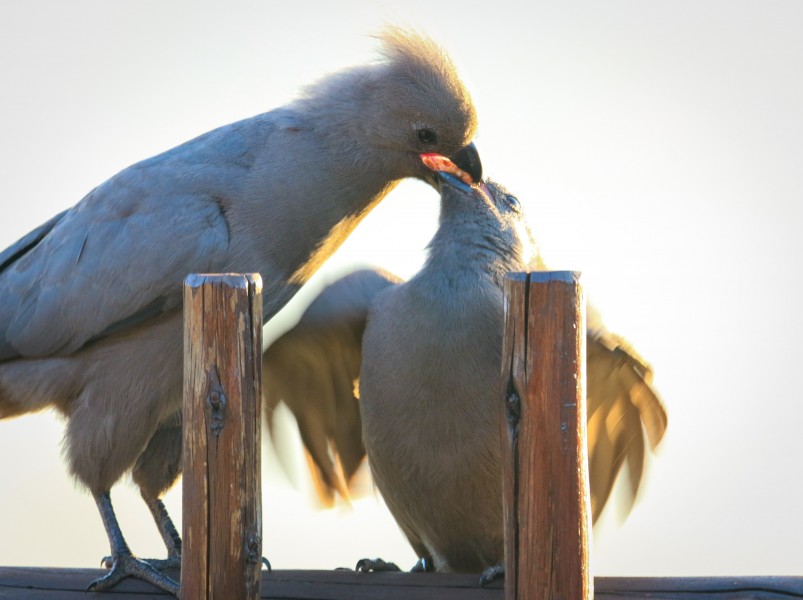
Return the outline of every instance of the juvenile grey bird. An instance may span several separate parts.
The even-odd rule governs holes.
[[[503,276],[508,272],[543,268],[517,199],[496,183],[469,186],[442,172],[440,226],[430,244],[426,266],[407,283],[385,286],[363,305],[368,320],[362,340],[359,398],[363,437],[371,472],[393,516],[420,558],[419,569],[429,564],[439,571],[481,572],[503,562],[503,542],[500,379],[503,326]],[[628,462],[634,494],[640,482],[645,452],[644,429],[653,448],[662,438],[668,420],[662,403],[651,386],[651,368],[620,338],[607,331],[592,308],[588,322],[588,412],[592,509],[595,516],[601,512],[620,468]],[[319,416],[321,405],[344,401],[304,395],[300,388],[290,407],[303,420],[329,422]],[[339,320],[337,297],[346,281],[342,280],[323,291],[318,301],[333,308],[328,320]],[[297,329],[305,332],[306,342],[316,342],[305,314]],[[329,444],[336,455],[341,445],[330,424]],[[352,274],[352,286],[369,277],[370,271]],[[284,376],[265,363],[265,378]],[[318,468],[325,472],[330,465],[318,459]],[[361,561],[360,568],[385,564]],[[318,309],[315,322],[324,320]],[[293,329],[284,338],[296,336]]]
[[[440,154],[451,157],[473,180],[481,179],[480,159],[471,141],[477,125],[474,107],[450,60],[431,40],[395,28],[382,33],[382,60],[336,73],[315,83],[290,104],[217,129],[121,171],[91,191],[84,199],[28,234],[0,254],[0,419],[55,406],[67,419],[65,446],[68,469],[96,500],[111,546],[111,572],[89,586],[100,591],[133,574],[174,593],[178,585],[147,562],[136,559],[126,544],[112,508],[109,489],[130,469],[176,565],[181,541],[159,498],[181,472],[182,280],[192,272],[260,272],[264,286],[263,318],[274,315],[378,202],[403,178],[415,177],[435,185],[435,176],[420,155]]]

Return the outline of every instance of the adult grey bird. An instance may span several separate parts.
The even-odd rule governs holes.
[[[397,284],[385,274],[361,270],[325,289],[298,324],[265,353],[264,378],[286,379],[280,355],[286,346],[298,347],[320,345],[319,323],[328,321],[328,332],[347,314],[355,332],[364,327],[359,375],[359,406],[364,444],[373,478],[398,524],[421,560],[416,568],[434,567],[438,571],[480,572],[500,564],[503,558],[502,459],[500,382],[503,321],[502,279],[507,272],[543,268],[518,200],[495,182],[470,186],[442,172],[440,224],[422,270],[406,283]],[[606,330],[594,309],[588,311],[588,424],[592,510],[597,517],[609,497],[615,477],[627,462],[634,495],[640,483],[645,456],[644,430],[651,448],[659,444],[667,424],[665,408],[651,384],[652,370],[624,341]],[[357,401],[349,394],[335,398],[336,389],[315,396],[303,388],[292,389],[284,382],[284,397],[304,428],[320,435],[311,443],[302,435],[324,481],[340,477],[341,487],[353,471],[340,472],[322,449],[340,454],[341,436],[333,406],[350,403],[357,412]],[[353,365],[345,372],[332,343],[327,362],[316,360],[320,378],[355,377]],[[377,291],[373,296],[352,292],[348,302],[340,301],[345,287]],[[362,325],[355,316],[355,298],[364,298]],[[358,568],[384,568],[384,561],[361,561]],[[266,396],[268,409],[282,399]],[[349,448],[349,465],[353,464],[354,443]],[[351,338],[340,337],[346,347]]]
[[[427,38],[391,27],[382,34],[382,60],[335,73],[310,86],[290,104],[214,130],[117,173],[78,202],[0,253],[0,419],[55,406],[66,418],[65,455],[72,475],[93,494],[111,544],[110,572],[89,586],[100,591],[133,574],[173,593],[178,585],[148,562],[135,558],[124,540],[111,504],[110,488],[130,469],[168,549],[168,564],[177,564],[181,541],[159,498],[180,474],[182,359],[181,286],[186,275],[195,272],[260,272],[264,287],[263,318],[274,315],[378,202],[403,178],[414,177],[436,185],[435,175],[419,155],[438,154],[450,156],[473,180],[481,179],[480,159],[471,141],[476,129],[475,109],[447,54]]]

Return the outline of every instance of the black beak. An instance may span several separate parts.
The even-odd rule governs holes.
[[[470,175],[474,183],[479,183],[482,179],[482,164],[476,146],[472,142],[453,155],[449,157],[458,167]]]

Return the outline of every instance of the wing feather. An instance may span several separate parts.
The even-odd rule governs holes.
[[[350,484],[365,455],[359,406],[355,386],[360,370],[362,336],[370,306],[376,294],[388,286],[399,282],[398,278],[386,272],[366,269],[352,273],[338,280],[323,290],[304,313],[296,326],[276,340],[263,354],[263,392],[268,420],[280,402],[284,402],[296,418],[319,500],[326,506],[331,506],[336,493],[348,500]]]
[[[0,360],[18,357],[37,357],[74,352],[92,340],[181,305],[181,283],[188,273],[221,270],[229,247],[229,232],[218,187],[225,188],[225,178],[210,188],[210,181],[192,177],[192,165],[177,166],[169,153],[125,169],[87,195],[82,201],[28,234],[0,255]]]
[[[605,329],[596,313],[589,308],[587,348],[587,375],[589,466],[591,482],[592,510],[595,518],[599,516],[607,501],[620,470],[627,462],[630,485],[630,502],[634,501],[642,479],[646,454],[645,435],[651,449],[655,449],[663,437],[668,421],[665,406],[652,385],[652,369],[627,341]]]

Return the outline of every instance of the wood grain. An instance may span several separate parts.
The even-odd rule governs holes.
[[[262,544],[260,462],[261,348],[262,317],[261,282],[259,275],[189,275],[184,284],[184,347],[185,351],[183,417],[183,538],[182,573],[192,573],[192,577],[182,578],[180,596],[184,600],[253,600],[259,597]]]
[[[510,274],[505,281],[505,323],[502,375],[505,409],[504,492],[506,600],[588,600],[594,596],[589,561],[591,523],[587,455],[585,390],[585,301],[577,272],[556,271]]]

